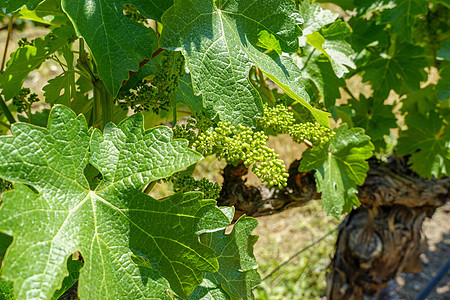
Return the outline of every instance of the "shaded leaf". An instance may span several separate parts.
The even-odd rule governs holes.
[[[398,47],[392,57],[384,53],[373,53],[370,60],[364,68],[363,81],[371,81],[374,92],[374,98],[385,100],[392,89],[401,95],[407,91],[402,90],[402,82],[408,87],[410,91],[414,91],[420,88],[420,82],[427,80],[427,75],[424,68],[428,66],[428,62],[424,52],[423,48],[405,43],[401,43]]]
[[[70,288],[76,283],[79,277],[80,270],[83,266],[84,264],[80,261],[72,260],[74,259],[70,258],[67,261],[67,267],[69,274],[70,275],[63,279],[62,287],[58,290],[56,291],[52,298],[52,300],[57,300],[61,296]]]
[[[66,15],[62,10],[60,0],[46,0],[41,3],[34,9],[30,10],[27,6],[22,7],[20,10],[15,12],[14,15],[16,18],[27,19],[46,24],[56,26],[60,26],[70,22]]]
[[[1,9],[5,10],[5,13],[8,14],[17,10],[23,6],[25,6],[30,10],[34,10],[40,3],[44,1],[45,0],[2,0],[2,3],[0,7]]]
[[[432,111],[426,117],[421,114],[415,114],[406,118],[406,122],[408,130],[400,132],[397,148],[397,154],[400,155],[412,154],[409,160],[411,164],[411,169],[423,177],[428,178],[434,177],[439,178],[450,173],[450,131],[441,118],[436,112]]]
[[[391,25],[390,32],[398,34],[399,38],[407,41],[412,43],[412,31],[418,15],[422,15],[427,13],[428,7],[428,0],[391,0],[389,4],[396,6],[383,10],[380,15],[380,23],[390,23]]]
[[[352,122],[354,127],[360,127],[364,129],[366,134],[370,136],[372,140],[383,140],[383,137],[390,134],[390,128],[397,128],[396,118],[392,111],[394,107],[391,105],[384,104],[383,100],[368,98],[368,99],[361,95],[359,101],[352,99],[349,100],[349,106],[354,110],[354,114],[352,117]]]
[[[54,78],[49,80],[47,85],[43,87],[45,101],[50,104],[62,104],[70,107],[71,96],[70,92],[71,84],[69,76],[64,73]]]

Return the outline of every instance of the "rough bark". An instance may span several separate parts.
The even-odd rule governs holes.
[[[336,253],[330,265],[327,294],[329,299],[362,299],[366,296],[376,296],[381,288],[401,272],[417,272],[421,271],[418,259],[421,252],[421,226],[426,217],[431,217],[435,210],[449,200],[450,179],[423,179],[409,169],[405,158],[393,159],[387,163],[382,163],[374,159],[370,160],[370,168],[364,185],[359,188],[358,196],[362,206],[353,211],[344,221],[341,227],[336,247]],[[219,205],[236,206],[235,220],[243,214],[257,217],[264,215],[277,213],[294,206],[302,206],[311,200],[320,198],[316,191],[313,172],[303,173],[298,171],[299,161],[294,161],[290,167],[287,187],[281,190],[273,188],[247,186],[243,177],[248,173],[244,165],[228,166],[224,169],[224,183],[221,196],[218,201]]]

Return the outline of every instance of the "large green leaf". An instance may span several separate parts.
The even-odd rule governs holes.
[[[300,170],[305,171],[316,170],[315,174],[317,191],[322,193],[322,197],[323,205],[328,213],[337,218],[344,212],[349,212],[354,205],[358,205],[359,202],[355,194],[357,193],[357,185],[363,185],[369,166],[366,160],[371,157],[374,147],[370,141],[370,137],[364,134],[364,130],[357,128],[348,129],[347,124],[344,124],[335,129],[336,134],[331,142],[308,150],[304,153],[301,162]]]
[[[409,90],[414,91],[420,88],[420,82],[427,80],[427,75],[424,68],[428,66],[428,62],[423,48],[405,43],[397,45],[395,53],[391,56],[385,53],[373,53],[368,64],[362,69],[364,70],[363,77],[364,81],[371,81],[374,92],[374,98],[383,100],[388,97],[390,90],[394,90],[400,95],[404,94],[407,90],[401,88],[404,83]]]
[[[260,282],[260,277],[256,269],[257,265],[252,249],[258,237],[251,234],[257,225],[256,219],[250,218],[243,216],[234,224],[231,234],[225,234],[225,230],[210,233],[206,233],[201,236],[201,241],[205,244],[215,249],[220,266],[219,270],[215,273],[211,274],[205,274],[205,279],[201,286],[197,287],[191,295],[189,299],[195,300],[204,299],[231,299],[235,300],[244,299],[253,299],[252,289]]]
[[[380,23],[391,23],[391,33],[396,33],[401,39],[406,40],[410,42],[412,41],[412,32],[417,16],[420,15],[426,14],[428,9],[428,0],[391,0],[389,5],[396,5],[393,7],[385,10],[381,12],[380,17]]]
[[[299,82],[300,71],[288,56],[280,55],[275,51],[264,53],[265,48],[260,48],[262,37],[284,52],[295,52],[298,48],[298,32],[293,2],[286,0],[255,0],[213,2],[212,0],[195,0],[183,1],[179,0],[167,10],[162,19],[164,26],[161,38],[162,47],[173,50],[182,50],[187,60],[187,64],[192,76],[193,86],[196,93],[203,95],[204,106],[211,117],[219,116],[223,121],[255,127],[255,121],[262,113],[261,99],[256,90],[251,84],[248,78],[249,69],[253,66],[258,67],[290,96],[310,109],[322,123],[328,123],[327,114],[316,110],[308,104],[309,97],[304,88]]]
[[[62,5],[64,10],[68,15],[75,27],[77,34],[83,37],[91,51],[97,63],[99,76],[103,81],[108,91],[114,96],[116,96],[121,86],[123,81],[129,79],[129,71],[137,71],[141,62],[145,59],[151,58],[152,54],[157,48],[157,39],[156,34],[152,29],[131,20],[126,17],[123,12],[124,5],[129,3],[135,5],[141,12],[145,12],[153,7],[152,1],[135,0],[131,1],[114,0],[110,1],[102,0],[96,0],[92,1],[84,0],[77,1],[69,0],[63,0]],[[161,0],[156,2],[163,3]]]
[[[0,137],[0,176],[15,183],[13,190],[3,194],[3,205],[0,211],[0,230],[15,238],[3,261],[5,279],[14,281],[16,297],[20,299],[49,299],[60,286],[63,279],[68,274],[66,263],[69,256],[76,251],[80,252],[84,260],[84,266],[80,273],[78,293],[80,297],[86,299],[107,299],[168,298],[166,279],[177,294],[185,299],[203,279],[202,272],[216,272],[219,266],[213,249],[199,242],[198,234],[221,229],[229,224],[228,218],[215,205],[214,200],[203,200],[200,193],[177,194],[160,201],[142,193],[143,188],[150,182],[170,175],[196,162],[201,158],[199,154],[187,148],[187,140],[172,140],[171,129],[162,126],[144,131],[141,113],[131,116],[117,126],[111,123],[106,126],[103,134],[98,130],[88,131],[85,119],[82,115],[77,117],[70,109],[56,105],[51,111],[47,129],[24,123],[14,124],[11,129],[13,136]],[[84,171],[88,163],[100,171],[103,180],[97,185],[85,178]],[[137,257],[147,262],[148,268],[133,262],[132,257]]]
[[[75,38],[75,34],[73,30],[72,26],[62,26],[64,27],[54,29],[52,32],[43,38],[38,38],[33,41],[33,45],[26,45],[19,48],[11,54],[11,59],[8,61],[6,70],[0,77],[0,88],[3,89],[2,93],[7,100],[15,96],[20,90],[24,81],[30,72],[40,67],[40,66],[49,56]]]
[[[406,118],[406,123],[408,126],[408,130],[400,132],[400,135],[397,148],[398,150],[398,155],[412,154],[409,160],[412,170],[424,177],[429,178],[434,177],[439,178],[450,173],[450,131],[449,127],[445,125],[441,117],[436,112],[431,111],[426,118],[423,114],[415,114]]]

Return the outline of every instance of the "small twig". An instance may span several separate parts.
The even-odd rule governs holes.
[[[11,37],[12,32],[12,28],[14,20],[14,18],[12,15],[9,20],[8,29],[8,33],[5,47],[2,61],[0,71],[4,71],[5,64],[6,62],[8,49]]]

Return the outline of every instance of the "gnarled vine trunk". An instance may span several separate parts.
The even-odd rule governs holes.
[[[450,179],[432,180],[423,179],[408,168],[406,159],[393,159],[388,163],[382,163],[373,159],[364,185],[360,187],[358,196],[362,206],[353,211],[344,221],[341,227],[336,247],[336,253],[331,263],[327,293],[328,299],[363,299],[365,295],[376,296],[381,288],[401,272],[420,272],[419,256],[422,250],[421,243],[421,226],[426,217],[431,217],[437,207],[441,206],[449,199]],[[316,191],[314,177],[312,172],[303,173],[298,171],[299,161],[294,161],[290,166],[288,184],[284,189],[248,186],[243,178],[248,173],[244,165],[228,166],[224,169],[224,182],[221,196],[218,201],[219,205],[236,206],[235,220],[244,214],[256,217],[280,212],[291,207],[304,205],[311,200],[320,198]]]

